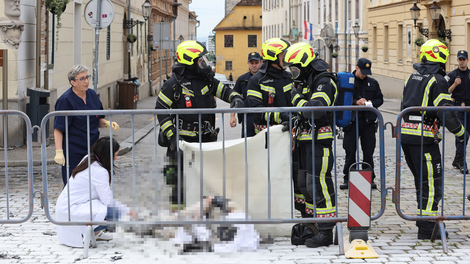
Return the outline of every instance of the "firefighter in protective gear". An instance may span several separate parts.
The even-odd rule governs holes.
[[[444,118],[446,128],[458,137],[463,140],[466,132],[464,128],[458,120],[455,113],[450,111],[440,111],[436,112],[425,111],[421,112],[410,112],[405,115],[401,128],[402,140],[402,147],[406,161],[414,177],[418,207],[417,214],[424,217],[437,216],[438,204],[442,195],[442,176],[441,155],[438,143],[441,139],[438,125]],[[420,56],[421,63],[413,64],[415,72],[409,76],[405,83],[401,105],[401,110],[414,106],[452,106],[452,100],[448,92],[448,82],[444,79],[445,73],[445,64],[449,55],[449,51],[445,45],[436,39],[432,39],[421,45]],[[417,221],[418,230],[418,239],[430,239],[435,223],[434,221]]]
[[[296,184],[298,188],[295,190],[296,202],[301,203],[303,198],[305,205],[305,213],[312,218],[315,212],[317,217],[326,218],[332,218],[336,216],[335,195],[331,172],[333,166],[332,147],[333,136],[332,113],[323,111],[303,112],[296,128],[296,137],[299,159],[299,170]],[[331,67],[326,62],[318,58],[309,43],[296,43],[288,49],[284,58],[285,65],[289,66],[294,78],[299,84],[292,92],[292,104],[297,107],[310,106],[334,106],[338,92],[335,75],[326,71]],[[317,247],[330,245],[334,242],[332,230],[335,223],[318,223],[319,233],[312,238],[307,239],[304,244],[308,247]],[[312,164],[313,153],[316,161]],[[312,150],[312,144],[314,144],[314,154]]]
[[[202,43],[195,41],[184,41],[178,45],[176,53],[177,62],[172,69],[172,76],[163,85],[161,91],[158,96],[155,109],[181,109],[216,108],[215,96],[227,102],[231,103],[231,107],[244,107],[243,99],[240,95],[216,79],[209,63],[205,55],[207,52],[206,48]],[[169,142],[168,147],[167,155],[170,159],[170,166],[165,167],[164,171],[168,184],[174,185],[172,197],[174,203],[177,199],[177,190],[175,190],[177,183],[177,158],[176,154],[178,139],[182,139],[188,142],[199,142],[199,133],[201,130],[202,136],[202,142],[216,141],[218,131],[215,127],[215,114],[202,114],[199,122],[199,114],[179,114],[179,120],[175,120],[177,115],[159,114],[158,119],[162,131],[159,136],[163,137],[158,142]],[[177,138],[176,128],[178,128],[179,138]]]
[[[287,41],[279,38],[273,38],[263,42],[262,49],[263,64],[256,74],[251,77],[248,83],[247,99],[251,107],[285,107],[292,106],[290,94],[293,84],[292,75],[286,71],[283,62],[283,57],[285,52],[290,45]],[[267,127],[268,120],[270,125],[280,124],[284,121],[289,121],[289,113],[285,112],[265,112],[267,113],[254,114],[254,120],[255,132],[258,133]]]

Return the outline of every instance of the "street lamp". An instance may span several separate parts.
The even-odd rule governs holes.
[[[354,25],[352,26],[355,37],[359,40],[361,40],[365,43],[367,44],[368,42],[368,38],[359,38],[359,34],[360,26],[357,21],[356,21]]]
[[[438,4],[437,6],[436,0],[433,0],[433,4],[429,7],[430,14],[433,21],[439,37],[446,38],[448,38],[450,42],[451,40],[451,33],[452,33],[450,29],[442,29],[438,26],[437,21],[438,21],[440,17],[441,8]],[[418,27],[420,33],[428,38],[429,34],[429,29],[422,28],[416,25],[416,20],[419,19],[420,12],[420,8],[418,7],[417,6],[417,2],[415,1],[412,8],[410,10],[412,18],[414,21],[414,27]]]
[[[412,8],[410,8],[410,10],[411,16],[414,21],[414,27],[418,29],[421,35],[422,35],[428,38],[429,34],[429,29],[425,28],[422,28],[416,24],[416,22],[419,18],[420,12],[421,9],[417,6],[417,2],[415,1]]]
[[[435,29],[437,30],[438,36],[445,39],[446,38],[448,38],[450,42],[451,40],[451,30],[449,29],[442,29],[441,30],[440,25],[437,24],[440,17],[441,8],[438,4],[437,6],[436,0],[434,0],[433,3],[429,9],[431,16],[431,17],[435,24]]]
[[[153,85],[151,75],[151,52],[152,48],[153,36],[151,33],[150,17],[151,15],[152,6],[149,1],[150,0],[147,0],[143,3],[142,8],[142,14],[144,18],[147,22],[148,19],[148,33],[147,37],[148,45],[148,73],[149,87],[149,91],[150,95],[152,95]]]

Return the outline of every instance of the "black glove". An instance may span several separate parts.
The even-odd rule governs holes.
[[[243,100],[240,96],[236,95],[231,99],[230,109],[231,108],[244,108],[245,106]]]
[[[178,146],[178,142],[175,128],[172,128],[173,134],[169,139],[170,144],[169,145],[170,150],[172,151],[176,151],[176,149]]]
[[[288,122],[290,118],[289,117],[289,113],[287,112],[281,112],[280,115],[281,123],[284,123],[286,121]]]
[[[287,118],[287,120],[282,122],[283,127],[282,130],[281,128],[282,132],[290,131],[289,125],[289,121]],[[292,118],[292,128],[296,127],[299,121],[299,118],[295,115],[293,115]]]

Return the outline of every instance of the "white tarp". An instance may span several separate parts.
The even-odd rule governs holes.
[[[270,178],[268,182],[268,155],[266,129],[255,136],[247,139],[247,156],[248,174],[245,173],[245,139],[238,139],[225,141],[225,152],[223,148],[223,142],[202,143],[203,172],[203,196],[218,195],[223,196],[224,166],[224,157],[225,164],[226,197],[236,203],[245,212],[245,181],[248,177],[248,214],[251,219],[268,219],[268,185],[271,185],[271,219],[286,219],[291,218],[291,177],[289,133],[281,131],[282,125],[270,127],[269,142],[269,170]],[[200,200],[200,182],[201,166],[200,143],[179,142],[184,155],[185,189],[186,204],[191,204]],[[282,236],[289,236],[292,224],[276,225],[259,224],[254,227],[263,235]]]

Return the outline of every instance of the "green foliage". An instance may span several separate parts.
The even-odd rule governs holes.
[[[133,34],[128,34],[127,37],[127,39],[129,43],[133,43],[137,40],[137,36]]]
[[[414,40],[416,41],[414,42],[417,46],[421,47],[425,42],[422,38],[418,38]]]
[[[47,0],[45,1],[46,7],[46,9],[57,17],[56,34],[56,50],[57,50],[59,39],[58,33],[60,28],[62,27],[61,18],[61,16],[65,10],[66,6],[70,1],[71,0]]]
[[[368,46],[362,46],[361,48],[363,52],[367,52],[368,50]]]
[[[337,58],[338,57],[338,53],[335,52],[330,55],[334,58]]]

